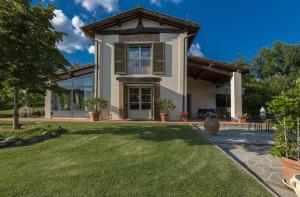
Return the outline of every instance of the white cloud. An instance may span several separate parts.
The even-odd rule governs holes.
[[[201,48],[199,44],[200,43],[194,43],[196,44],[192,44],[189,51],[192,55],[202,57],[204,57],[203,52],[202,54]]]
[[[103,9],[109,13],[110,13],[116,10],[118,6],[119,0],[75,0],[75,3],[80,4],[86,9],[91,12],[94,11],[95,11],[98,6],[102,7]]]
[[[72,22],[73,27],[75,28],[74,33],[79,36],[83,37],[85,36],[83,32],[80,28],[80,27],[84,26],[84,25],[83,21],[78,17],[80,16],[75,15],[72,19],[71,24]]]
[[[79,18],[81,17],[75,15],[70,21],[70,19],[66,17],[62,10],[54,10],[54,14],[56,15],[52,20],[51,22],[55,30],[68,34],[64,36],[63,41],[59,42],[57,46],[60,50],[68,53],[72,53],[79,50],[80,51],[89,50],[89,47],[91,43],[91,41],[85,37],[84,33],[81,31],[80,27],[84,25],[83,21]]]
[[[62,26],[66,24],[68,20],[68,19],[64,14],[62,11],[63,10],[54,10],[55,17],[53,18],[51,22],[53,26]]]
[[[92,45],[88,48],[88,52],[91,54],[95,54],[95,47],[96,46]]]
[[[181,0],[150,0],[151,3],[157,5],[157,6],[161,6],[162,2],[171,2],[177,4],[181,3],[183,1]]]

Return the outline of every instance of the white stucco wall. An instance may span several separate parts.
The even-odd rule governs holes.
[[[170,115],[170,120],[175,120],[179,119],[179,115],[182,111],[183,101],[183,81],[182,83],[183,78],[184,50],[184,38],[187,34],[173,34],[162,33],[160,36],[160,41],[165,43],[165,58],[166,74],[160,78],[162,78],[161,82],[161,89],[160,93],[162,98],[167,98],[172,99],[174,104],[175,104],[176,108]]]
[[[98,56],[99,58],[98,66],[99,64],[99,73],[98,82],[99,86],[98,95],[99,96],[109,101],[110,105],[106,110],[102,112],[102,119],[119,119],[119,113],[118,115],[119,105],[119,83],[116,79],[116,75],[114,73],[114,43],[119,42],[119,35],[97,35],[95,40],[99,42]]]
[[[160,33],[160,41],[165,43],[165,63],[166,73],[163,75],[156,75],[161,78],[161,98],[171,98],[176,106],[175,111],[170,114],[170,119],[175,120],[179,118],[179,114],[182,110],[182,102],[183,88],[182,81],[183,77],[184,45],[184,38],[186,33],[182,34]],[[97,50],[99,57],[99,76],[98,80],[99,88],[98,95],[106,99],[110,102],[110,108],[102,114],[104,119],[112,119],[116,120],[120,119],[119,114],[119,81],[115,79],[120,76],[114,74],[114,43],[119,42],[119,35],[97,35],[96,39],[99,44],[99,50]],[[109,29],[122,29],[135,28],[139,20],[133,20],[125,23],[120,27],[116,26]],[[151,27],[155,26],[159,27],[158,23],[143,18],[143,23],[145,27]],[[153,77],[153,75],[121,75],[124,76],[149,77]]]
[[[192,78],[188,77],[188,81],[187,82],[188,86],[187,91],[191,96],[191,115],[193,118],[197,118],[197,116],[198,108],[205,109],[214,109],[217,107],[216,106],[215,85],[212,83],[207,81],[201,80],[195,80]]]

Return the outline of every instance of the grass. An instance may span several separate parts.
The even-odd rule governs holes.
[[[5,110],[0,110],[0,115],[12,116],[13,114],[13,109],[9,109]],[[43,111],[44,109],[44,107],[35,107],[34,109],[35,113],[37,111]]]
[[[13,115],[13,110],[11,109],[7,110],[0,110],[0,115]]]
[[[189,125],[164,125],[137,123],[40,123],[39,126],[49,124],[56,126],[61,125],[70,131],[61,137],[30,146],[0,149],[0,195],[5,196],[206,196],[272,196],[259,183],[239,168],[216,148],[198,135]],[[7,126],[10,122],[0,122],[0,126]],[[36,123],[24,123],[31,125]]]
[[[4,140],[8,137],[14,136],[19,138],[28,137],[41,136],[43,131],[43,128],[37,127],[31,127],[27,128],[19,130],[5,130],[7,129],[1,130],[0,128],[0,141],[3,140]]]

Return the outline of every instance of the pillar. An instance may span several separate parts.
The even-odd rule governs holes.
[[[231,99],[231,119],[233,120],[237,120],[242,113],[242,80],[241,73],[237,72],[233,72],[232,75],[230,83]]]
[[[45,118],[50,118],[52,117],[51,112],[52,114],[52,91],[47,90],[46,92],[45,99],[45,105],[44,110],[45,114]]]

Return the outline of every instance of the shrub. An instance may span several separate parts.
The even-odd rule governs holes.
[[[297,118],[299,118],[300,112],[300,81],[298,81],[295,87],[292,87],[289,91],[283,92],[278,96],[274,97],[272,101],[268,103],[268,112],[275,117],[272,121],[273,125],[275,128],[275,146],[272,150],[272,154],[275,156],[280,157],[284,156],[290,159],[297,160],[299,159],[299,145],[297,141]]]
[[[161,99],[159,103],[160,108],[160,112],[163,113],[169,113],[175,110],[176,107],[173,103],[171,99],[170,99],[164,98],[166,99]]]
[[[97,97],[93,97],[93,98],[86,100],[84,104],[88,107],[90,111],[97,112],[102,112],[100,111],[108,106],[108,101],[105,100],[105,99]]]

